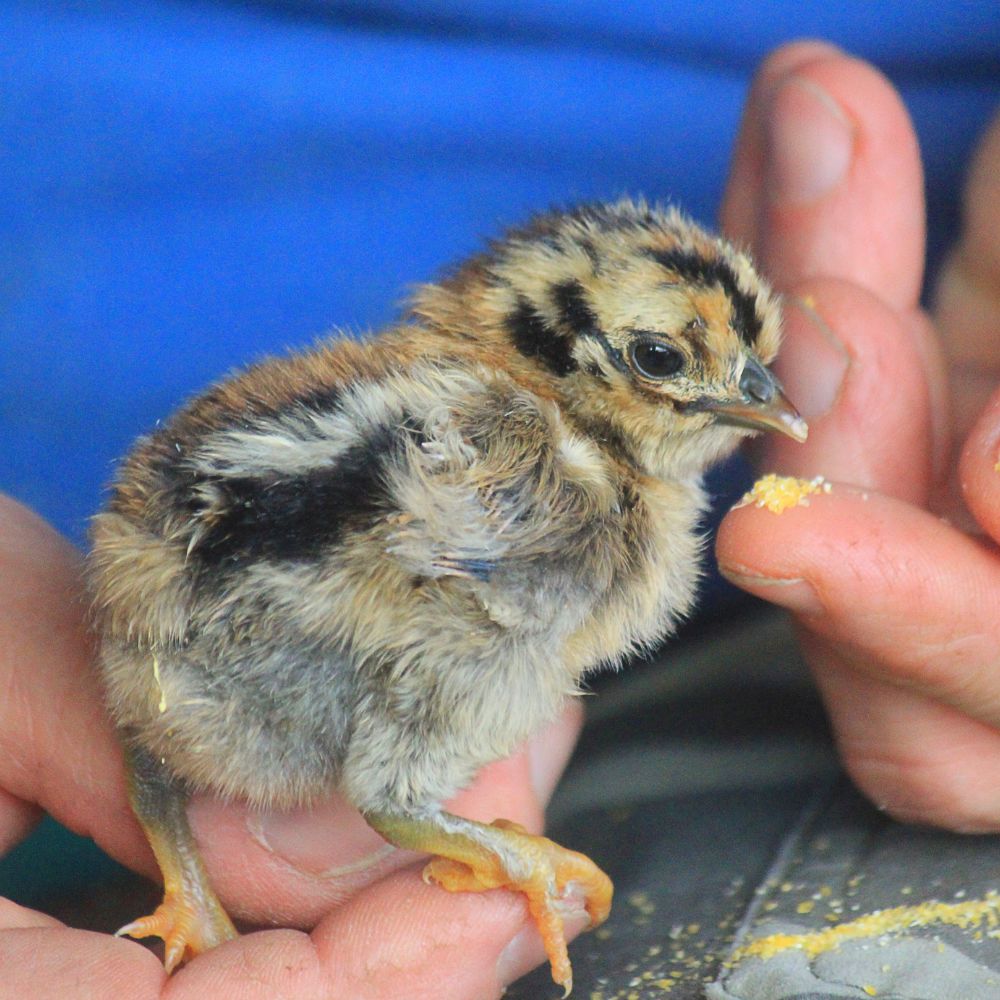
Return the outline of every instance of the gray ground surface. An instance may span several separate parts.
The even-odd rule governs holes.
[[[1000,899],[989,895],[1000,887],[1000,839],[965,837],[899,825],[873,809],[840,777],[821,711],[784,622],[769,615],[708,631],[667,651],[660,661],[603,686],[578,755],[553,806],[552,837],[595,858],[616,881],[616,905],[606,927],[581,937],[572,947],[576,996],[589,1000],[701,1000],[824,1000],[842,997],[879,997],[885,1000],[986,1000],[1000,996]],[[508,1000],[540,1000],[560,994],[540,969],[509,989]],[[766,958],[754,953],[754,941],[780,932],[795,937]]]

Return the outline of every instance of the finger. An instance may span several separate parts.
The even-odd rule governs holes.
[[[958,478],[965,502],[981,528],[996,542],[1000,543],[1000,391],[997,391],[974,426],[963,449],[960,461]]]
[[[539,935],[529,920],[523,898],[504,890],[478,894],[451,894],[423,883],[416,871],[400,873],[331,916],[312,934],[320,955],[342,978],[341,996],[370,995],[374,997],[404,996],[429,1000],[476,1000],[500,996],[506,986],[545,960]],[[586,922],[583,916],[567,920],[567,936],[573,938]],[[362,943],[369,943],[368,955],[363,952]],[[371,942],[379,942],[372,952]]]
[[[853,666],[846,647],[831,644],[812,636],[808,640],[810,664],[830,713],[842,762],[856,784],[876,805],[902,821],[943,826],[970,834],[1000,831],[1000,731],[932,698],[874,677],[869,668]]]
[[[720,212],[722,227],[730,238],[745,246],[754,246],[758,243],[759,201],[758,196],[763,184],[766,147],[766,115],[774,90],[780,82],[798,68],[812,61],[835,55],[840,51],[828,43],[808,40],[794,42],[779,48],[766,59],[755,76],[748,95],[734,149],[729,178]]]
[[[11,900],[0,897],[0,931],[18,929],[48,927],[62,927],[61,922],[47,915],[20,905]]]
[[[11,995],[31,1000],[58,996],[73,1000],[117,1000],[122,996],[143,1000],[167,996],[172,1000],[201,1000],[208,996],[222,1000],[312,1000],[319,997],[385,998],[406,997],[410,1000],[488,1000],[501,995],[505,987],[545,959],[542,944],[519,895],[500,890],[478,894],[450,893],[424,883],[415,869],[390,876],[327,917],[311,935],[287,930],[251,933],[206,953],[167,979],[155,955],[135,942],[61,927],[57,922],[19,907],[0,910],[0,965],[4,970],[4,988]],[[567,920],[567,936],[572,939],[585,921],[584,917]]]
[[[782,290],[807,276],[824,275],[842,278],[867,288],[898,309],[914,308],[920,291],[924,249],[922,172],[916,138],[902,103],[888,81],[866,63],[836,53],[804,61],[770,88],[757,88],[747,117],[763,123],[755,171],[742,169],[732,183],[750,185],[755,213],[755,250],[764,272]],[[727,195],[727,206],[743,202],[747,196]],[[742,204],[741,218],[752,214],[746,204]],[[746,227],[738,218],[733,224]]]
[[[389,847],[342,798],[334,797],[312,808],[281,812],[262,812],[210,798],[198,799],[190,808],[191,820],[215,887],[223,901],[239,916],[247,921],[310,927],[332,908],[390,872],[414,863],[415,855]],[[449,808],[466,817],[487,822],[499,817],[512,819],[537,832],[542,826],[545,805],[568,759],[583,720],[580,706],[573,702],[556,721],[513,756],[484,768],[470,787],[449,803]]]
[[[157,957],[134,941],[65,928],[52,918],[0,900],[0,962],[8,995],[26,998],[129,998],[148,1000],[168,994],[172,1000],[200,1000],[204,997],[268,1000],[325,997],[387,998],[405,996],[411,1000],[482,1000],[500,996],[506,986],[545,960],[545,951],[520,896],[503,891],[452,894],[424,883],[415,869],[385,879],[325,919],[310,937],[296,931],[269,931],[247,935],[203,955],[167,980]],[[566,919],[567,939],[572,939],[587,920],[583,916]]]
[[[1000,217],[1000,119],[998,115],[979,148],[972,164],[965,191],[963,228],[959,244],[942,269],[935,295],[934,312],[953,371],[953,388],[956,402],[955,433],[958,440],[965,436],[1000,378]]]
[[[315,947],[307,936],[289,931],[251,934],[206,954],[174,976],[169,989],[172,1000],[208,996],[250,998],[342,996],[435,998],[439,1000],[476,1000],[500,995],[505,986],[544,960],[544,949],[519,895],[500,891],[478,894],[451,894],[424,884],[417,869],[410,868],[383,879],[326,918],[314,932]],[[23,983],[23,996],[112,997],[128,982],[127,994],[139,1000],[159,996],[164,983],[163,972],[153,955],[135,943],[66,930],[57,937],[0,936],[0,966],[44,947],[43,961],[34,964],[29,982]],[[540,826],[539,796],[545,797],[579,727],[579,708],[575,707],[557,724],[538,736],[524,752],[493,767],[455,803],[468,815],[517,814],[517,796],[522,799],[521,819]],[[59,927],[58,922],[11,904],[6,911],[0,906],[0,928]],[[568,919],[567,934],[571,939],[586,919]],[[78,993],[83,974],[91,992]],[[535,746],[542,758],[531,761]],[[89,974],[96,964],[102,971]]]
[[[950,357],[960,362],[1000,369],[1000,216],[1000,115],[998,115],[982,141],[972,162],[964,194],[963,228],[959,244],[942,272],[935,299],[935,313],[945,335]]]
[[[887,684],[923,695],[992,726],[1000,726],[1000,678],[996,670],[996,650],[1000,644],[1000,622],[996,615],[996,594],[1000,592],[1000,560],[974,541],[924,511],[884,496],[835,485],[831,494],[812,497],[810,506],[791,509],[779,516],[750,506],[732,511],[723,522],[716,547],[723,573],[747,590],[795,612],[810,632],[850,650],[851,664]]]
[[[153,1000],[160,996],[165,977],[159,962],[152,953],[141,947],[107,935],[59,927],[39,925],[0,930],[0,966],[3,970],[3,995],[21,1000],[49,1000],[54,997],[70,1000],[120,1000],[123,996],[135,1000]]]
[[[176,973],[168,988],[171,1000],[199,1000],[205,996],[251,1000],[346,997],[376,1000],[405,996],[409,1000],[486,1000],[500,996],[507,985],[544,960],[544,951],[534,927],[528,923],[526,905],[516,894],[500,891],[477,894],[452,894],[424,883],[417,870],[407,870],[392,875],[331,914],[309,935],[293,931],[270,931],[247,935],[213,950]],[[566,926],[570,938],[580,929],[580,920]]]
[[[799,283],[785,302],[786,338],[776,368],[788,394],[809,422],[809,438],[804,445],[773,436],[763,443],[764,466],[810,478],[818,475],[870,488],[921,504],[927,497],[932,471],[933,406],[941,406],[940,394],[933,403],[923,357],[915,342],[921,334],[874,295],[842,280],[816,278]]]
[[[41,817],[41,810],[6,792],[0,787],[0,857],[23,839],[31,830]]]
[[[0,496],[0,743],[0,788],[7,790],[3,800],[4,842],[17,838],[36,815],[34,806],[39,804],[76,832],[97,836],[105,847],[122,856],[138,856],[141,836],[125,805],[120,756],[102,707],[100,693],[90,668],[90,652],[82,621],[84,604],[79,583],[80,561],[77,551],[43,522],[14,501]]]

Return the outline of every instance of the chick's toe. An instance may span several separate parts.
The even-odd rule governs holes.
[[[553,980],[564,988],[564,996],[572,990],[572,972],[564,929],[565,916],[574,910],[573,900],[581,897],[593,927],[603,923],[609,914],[613,891],[611,880],[586,856],[567,849],[542,836],[530,834],[520,825],[500,818],[487,826],[443,812],[416,816],[397,814],[366,817],[385,838],[402,847],[436,855],[424,868],[424,878],[449,891],[481,891],[504,888],[522,893],[541,937],[551,968]]]

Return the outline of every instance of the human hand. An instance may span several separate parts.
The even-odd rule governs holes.
[[[778,367],[791,399],[802,409],[812,431],[805,447],[767,441],[764,465],[770,470],[835,481],[832,491],[778,517],[755,507],[737,508],[724,521],[716,546],[721,569],[734,583],[795,613],[804,651],[826,700],[844,763],[858,785],[878,805],[900,818],[968,831],[1000,830],[1000,620],[996,606],[1000,588],[1000,475],[995,471],[1000,437],[1000,394],[995,393],[1000,357],[1000,128],[995,124],[971,172],[963,237],[941,280],[935,317],[949,360],[943,359],[932,323],[918,306],[924,249],[921,171],[917,146],[904,109],[888,83],[870,67],[818,43],[798,43],[773,54],[760,72],[746,114],[722,216],[728,234],[753,245],[763,270],[788,294],[786,343]]]
[[[505,985],[545,959],[544,952],[521,896],[510,893],[451,894],[422,882],[416,857],[388,847],[342,801],[330,800],[309,813],[258,815],[238,806],[196,798],[190,816],[214,885],[233,914],[254,925],[315,926],[314,931],[272,930],[250,934],[203,955],[167,980],[157,956],[134,942],[67,927],[43,914],[0,899],[0,968],[4,969],[2,995],[23,998],[121,998],[285,998],[348,997],[360,1000],[395,997],[472,1000],[499,995]],[[76,832],[91,836],[113,857],[154,877],[154,859],[127,805],[120,752],[102,707],[82,619],[79,554],[44,523],[14,502],[0,497],[0,818],[0,853],[22,838],[44,809]],[[575,741],[581,720],[577,705],[514,757],[487,768],[455,804],[463,815],[489,820],[503,813],[538,831],[545,805]]]

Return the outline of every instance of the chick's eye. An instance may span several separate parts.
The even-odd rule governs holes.
[[[652,379],[665,379],[677,373],[682,367],[684,363],[684,357],[679,351],[661,342],[653,341],[639,341],[633,345],[631,353],[633,364],[640,375]]]

